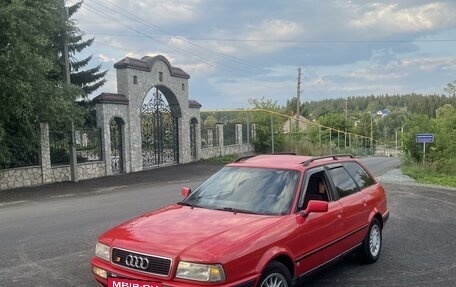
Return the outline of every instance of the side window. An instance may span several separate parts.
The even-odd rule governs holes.
[[[322,168],[317,168],[319,169],[313,170],[308,172],[310,175],[303,187],[301,196],[299,204],[299,209],[302,210],[306,209],[309,201],[311,200],[330,201],[331,197],[330,193],[328,189],[328,184]]]
[[[374,179],[366,172],[362,166],[355,162],[348,162],[343,164],[344,166],[360,188],[363,189],[372,185],[375,183]]]
[[[358,189],[355,183],[352,178],[345,169],[341,166],[329,170],[328,172],[332,179],[336,188],[338,194],[340,198],[341,198],[354,193],[357,192]]]

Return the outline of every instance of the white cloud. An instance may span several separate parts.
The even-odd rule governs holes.
[[[211,80],[211,84],[217,92],[216,97],[222,99],[228,99],[233,108],[242,106],[246,108],[249,99],[258,99],[263,97],[277,102],[281,105],[285,105],[286,101],[294,96],[296,85],[295,81],[285,81],[281,80],[271,81],[264,81],[253,79],[237,78],[232,80],[220,79],[215,79]]]
[[[303,31],[301,27],[298,23],[292,21],[276,19],[263,20],[263,22],[258,26],[250,26],[251,31],[247,34],[246,39],[255,40],[268,40],[279,41],[273,45],[269,42],[266,46],[264,42],[258,42],[254,41],[248,42],[248,45],[257,52],[262,53],[272,53],[287,47],[293,46],[294,44],[285,42],[291,40],[296,40],[301,35]],[[280,41],[285,41],[281,43]]]
[[[115,63],[120,59],[115,59],[111,57],[107,56],[103,54],[99,54],[98,57],[100,62],[105,63]]]
[[[129,1],[130,4],[129,7],[130,10],[136,10],[141,17],[145,19],[153,20],[154,23],[183,23],[187,22],[192,21],[198,16],[198,6],[201,1],[199,0],[175,0],[171,1],[155,0],[144,0],[140,1]],[[119,0],[119,2],[125,2],[120,0]]]
[[[215,67],[209,65],[205,63],[195,63],[191,64],[185,64],[179,65],[179,67],[191,76],[194,75],[202,76],[211,74],[215,71]]]
[[[394,4],[376,3],[370,4],[366,7],[358,7],[359,15],[349,22],[351,27],[366,30],[374,37],[383,36],[389,34],[408,32],[415,32],[430,31],[451,26],[456,24],[456,17],[454,17],[454,4],[436,2],[414,7],[403,8],[398,4]],[[362,11],[366,9],[369,11]]]
[[[417,70],[426,72],[430,73],[440,70],[456,71],[456,57],[424,57],[422,58],[406,58],[399,60],[394,61],[388,64],[386,67],[387,70],[393,70],[406,69],[412,71]]]
[[[168,42],[169,45],[183,47],[189,42],[184,38],[182,37],[171,37]]]
[[[210,33],[206,35],[207,38],[214,39],[227,39],[231,41],[212,41],[207,43],[208,47],[217,53],[239,57],[246,57],[255,54],[271,54],[296,45],[296,43],[288,42],[298,39],[302,36],[304,31],[299,23],[293,21],[278,19],[263,19],[258,24],[246,23],[244,28],[241,30],[236,29],[232,30],[215,29]]]

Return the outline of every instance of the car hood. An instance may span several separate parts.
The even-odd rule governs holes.
[[[274,216],[256,215],[214,210],[177,205],[169,207],[135,218],[108,231],[100,237],[100,241],[112,246],[138,252],[174,258],[180,257],[186,260],[211,261],[222,262],[221,254],[232,246],[239,246],[242,241],[249,241],[249,238],[259,238],[255,234],[267,229],[283,220],[284,216]]]

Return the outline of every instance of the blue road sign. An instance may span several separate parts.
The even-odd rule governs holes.
[[[416,137],[416,143],[433,143],[434,141],[434,134],[417,134]]]

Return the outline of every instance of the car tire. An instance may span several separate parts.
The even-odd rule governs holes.
[[[358,255],[362,262],[369,264],[376,262],[379,257],[382,245],[383,238],[382,237],[382,227],[378,219],[374,218],[371,223],[369,227],[367,235],[363,241],[362,245],[358,251]]]
[[[257,287],[291,287],[292,282],[292,278],[290,272],[286,266],[279,262],[274,261],[267,265],[267,266],[262,273]]]

